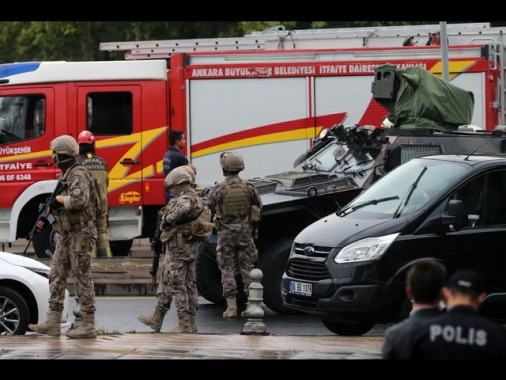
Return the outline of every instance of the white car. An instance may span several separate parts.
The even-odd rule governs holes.
[[[20,255],[0,251],[0,336],[9,335],[23,335],[29,330],[28,325],[41,323],[47,320],[47,314],[49,310],[49,267],[39,261]],[[66,289],[61,325],[62,329],[69,328],[71,324],[68,320],[69,293]]]

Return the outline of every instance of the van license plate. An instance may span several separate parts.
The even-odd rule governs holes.
[[[289,293],[294,294],[307,296],[311,296],[312,294],[312,284],[308,283],[304,283],[292,281],[289,284]]]

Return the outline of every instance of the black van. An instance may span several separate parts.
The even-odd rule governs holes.
[[[475,155],[434,155],[412,159],[401,165],[376,182],[340,211],[331,214],[305,228],[295,239],[282,281],[282,296],[284,305],[295,311],[320,316],[324,325],[332,332],[342,335],[361,335],[367,333],[375,324],[397,322],[408,316],[411,306],[404,293],[406,273],[416,261],[428,258],[441,261],[446,267],[449,274],[458,269],[475,269],[484,276],[488,297],[479,309],[482,314],[500,323],[506,323],[506,157]]]

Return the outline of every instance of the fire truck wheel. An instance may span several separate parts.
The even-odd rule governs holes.
[[[54,254],[56,243],[60,235],[54,231],[51,226],[48,226],[41,231],[41,232],[34,235],[33,240],[33,245],[35,253],[38,258],[52,258]]]
[[[221,281],[221,272],[216,263],[216,244],[207,242],[200,246],[200,248],[195,261],[198,294],[214,304],[222,305],[226,305],[226,301],[223,295],[223,289]],[[238,292],[237,299],[239,308],[243,308],[247,300],[243,288],[242,280],[240,275],[236,275],[236,279]]]
[[[293,242],[294,237],[285,237],[276,242],[272,242],[261,249],[261,253],[259,256],[258,268],[262,271],[263,299],[266,306],[273,311],[282,315],[292,315],[298,313],[284,306],[281,294],[281,286],[282,278],[289,256]]]

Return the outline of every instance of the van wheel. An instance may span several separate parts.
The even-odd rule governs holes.
[[[262,248],[262,253],[259,258],[258,267],[262,272],[263,276],[262,280],[263,290],[263,301],[268,308],[277,313],[283,315],[292,315],[298,313],[284,306],[281,294],[281,288],[282,276],[286,267],[294,239],[293,237],[287,237]]]
[[[221,272],[216,261],[216,244],[206,242],[200,246],[195,263],[196,268],[197,286],[198,294],[207,300],[218,305],[226,305],[226,300],[223,296],[223,289],[221,279]],[[244,292],[242,279],[240,275],[236,275],[237,291],[238,289],[237,300],[238,306],[243,307],[247,301],[246,296]]]
[[[128,256],[131,250],[131,248],[133,244],[133,240],[121,240],[117,241],[109,241],[109,243],[113,257],[120,256]]]
[[[323,325],[330,331],[336,334],[343,336],[360,336],[370,331],[375,325],[375,323],[345,323],[328,320],[322,319]]]
[[[52,226],[47,226],[39,233],[34,234],[32,242],[35,254],[38,258],[53,258],[54,253],[59,234],[53,230]]]

